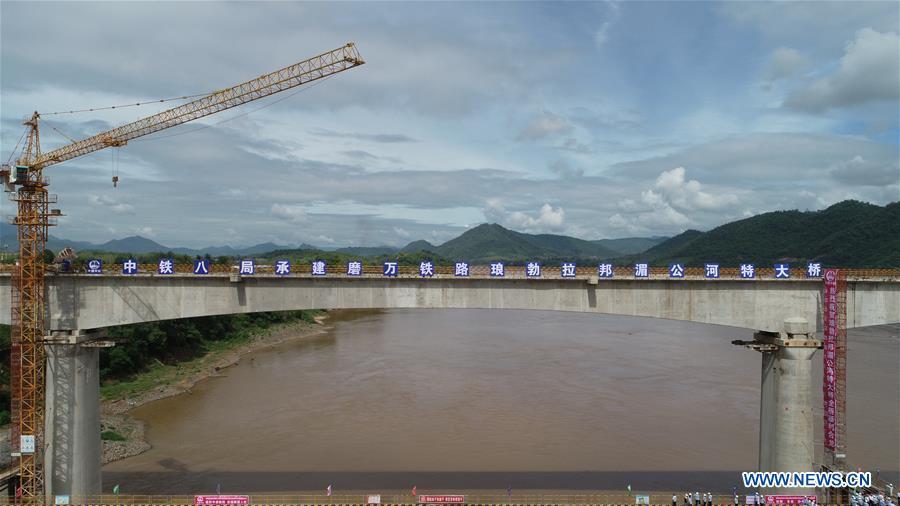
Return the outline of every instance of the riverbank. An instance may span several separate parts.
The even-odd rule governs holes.
[[[210,351],[200,357],[174,365],[157,364],[129,380],[101,386],[101,433],[103,437],[102,464],[140,454],[151,448],[145,437],[144,423],[132,417],[129,412],[133,409],[151,402],[181,394],[190,394],[194,386],[203,380],[223,374],[223,370],[238,363],[243,356],[256,351],[290,341],[305,338],[322,333],[328,328],[324,325],[330,315],[325,313],[315,316],[313,324],[302,320],[277,325],[256,334],[245,340],[212,342]]]

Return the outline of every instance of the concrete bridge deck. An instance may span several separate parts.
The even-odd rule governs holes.
[[[255,275],[241,277],[224,273],[201,276],[186,274],[162,275],[115,275],[60,274],[47,276],[49,330],[85,330],[152,321],[226,314],[307,309],[434,308],[524,309],[585,312],[682,320],[778,332],[787,317],[803,317],[816,328],[821,327],[823,281],[816,279],[783,279],[627,278],[599,279],[595,277],[525,279],[513,277],[434,278],[365,276],[358,278],[334,275],[324,277]],[[900,278],[882,277],[847,281],[847,328],[900,322]],[[10,307],[10,276],[0,274],[0,307]],[[10,311],[0,311],[0,323],[9,325]]]

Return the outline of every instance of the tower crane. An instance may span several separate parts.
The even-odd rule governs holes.
[[[13,168],[6,166],[0,170],[0,178],[18,206],[14,223],[18,228],[19,257],[12,284],[11,325],[12,350],[11,377],[13,430],[12,442],[19,455],[20,493],[24,501],[35,502],[44,494],[42,472],[45,375],[45,322],[46,316],[43,254],[49,226],[53,226],[61,211],[49,207],[57,201],[56,196],[48,193],[48,181],[43,174],[44,168],[109,147],[121,147],[131,140],[207,116],[354,68],[365,63],[352,42],[343,46],[226,89],[219,90],[187,103],[109,130],[45,153],[41,151],[39,129],[40,114],[36,111],[25,122],[27,138],[21,154]]]

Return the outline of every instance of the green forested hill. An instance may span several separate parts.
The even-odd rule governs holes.
[[[770,212],[723,225],[707,232],[689,231],[672,238],[646,251],[641,257],[658,264],[677,261],[696,266],[711,261],[726,263],[750,262],[754,263],[820,261],[826,265],[850,267],[900,267],[900,201],[883,206],[847,200],[817,212],[785,211]]]
[[[583,259],[594,258],[599,259],[616,257],[618,253],[593,242],[565,236],[547,234],[533,235],[513,231],[496,224],[482,224],[467,231],[458,237],[434,248],[434,251],[444,258],[466,260],[477,263],[495,260],[517,261],[564,257],[575,259]]]

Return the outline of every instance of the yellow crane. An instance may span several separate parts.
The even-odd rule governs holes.
[[[348,70],[364,63],[353,42],[343,46],[226,89],[219,90],[187,103],[84,139],[46,153],[41,153],[39,129],[40,114],[36,112],[25,122],[27,139],[14,167],[3,167],[0,176],[18,207],[15,222],[18,228],[19,260],[13,275],[11,319],[12,343],[11,376],[13,430],[12,445],[19,453],[20,487],[18,491],[24,501],[33,502],[44,494],[42,473],[45,353],[44,346],[46,316],[43,255],[48,228],[61,213],[49,207],[57,198],[47,192],[48,182],[43,173],[44,168],[109,147],[122,147],[130,140],[182,124]]]

